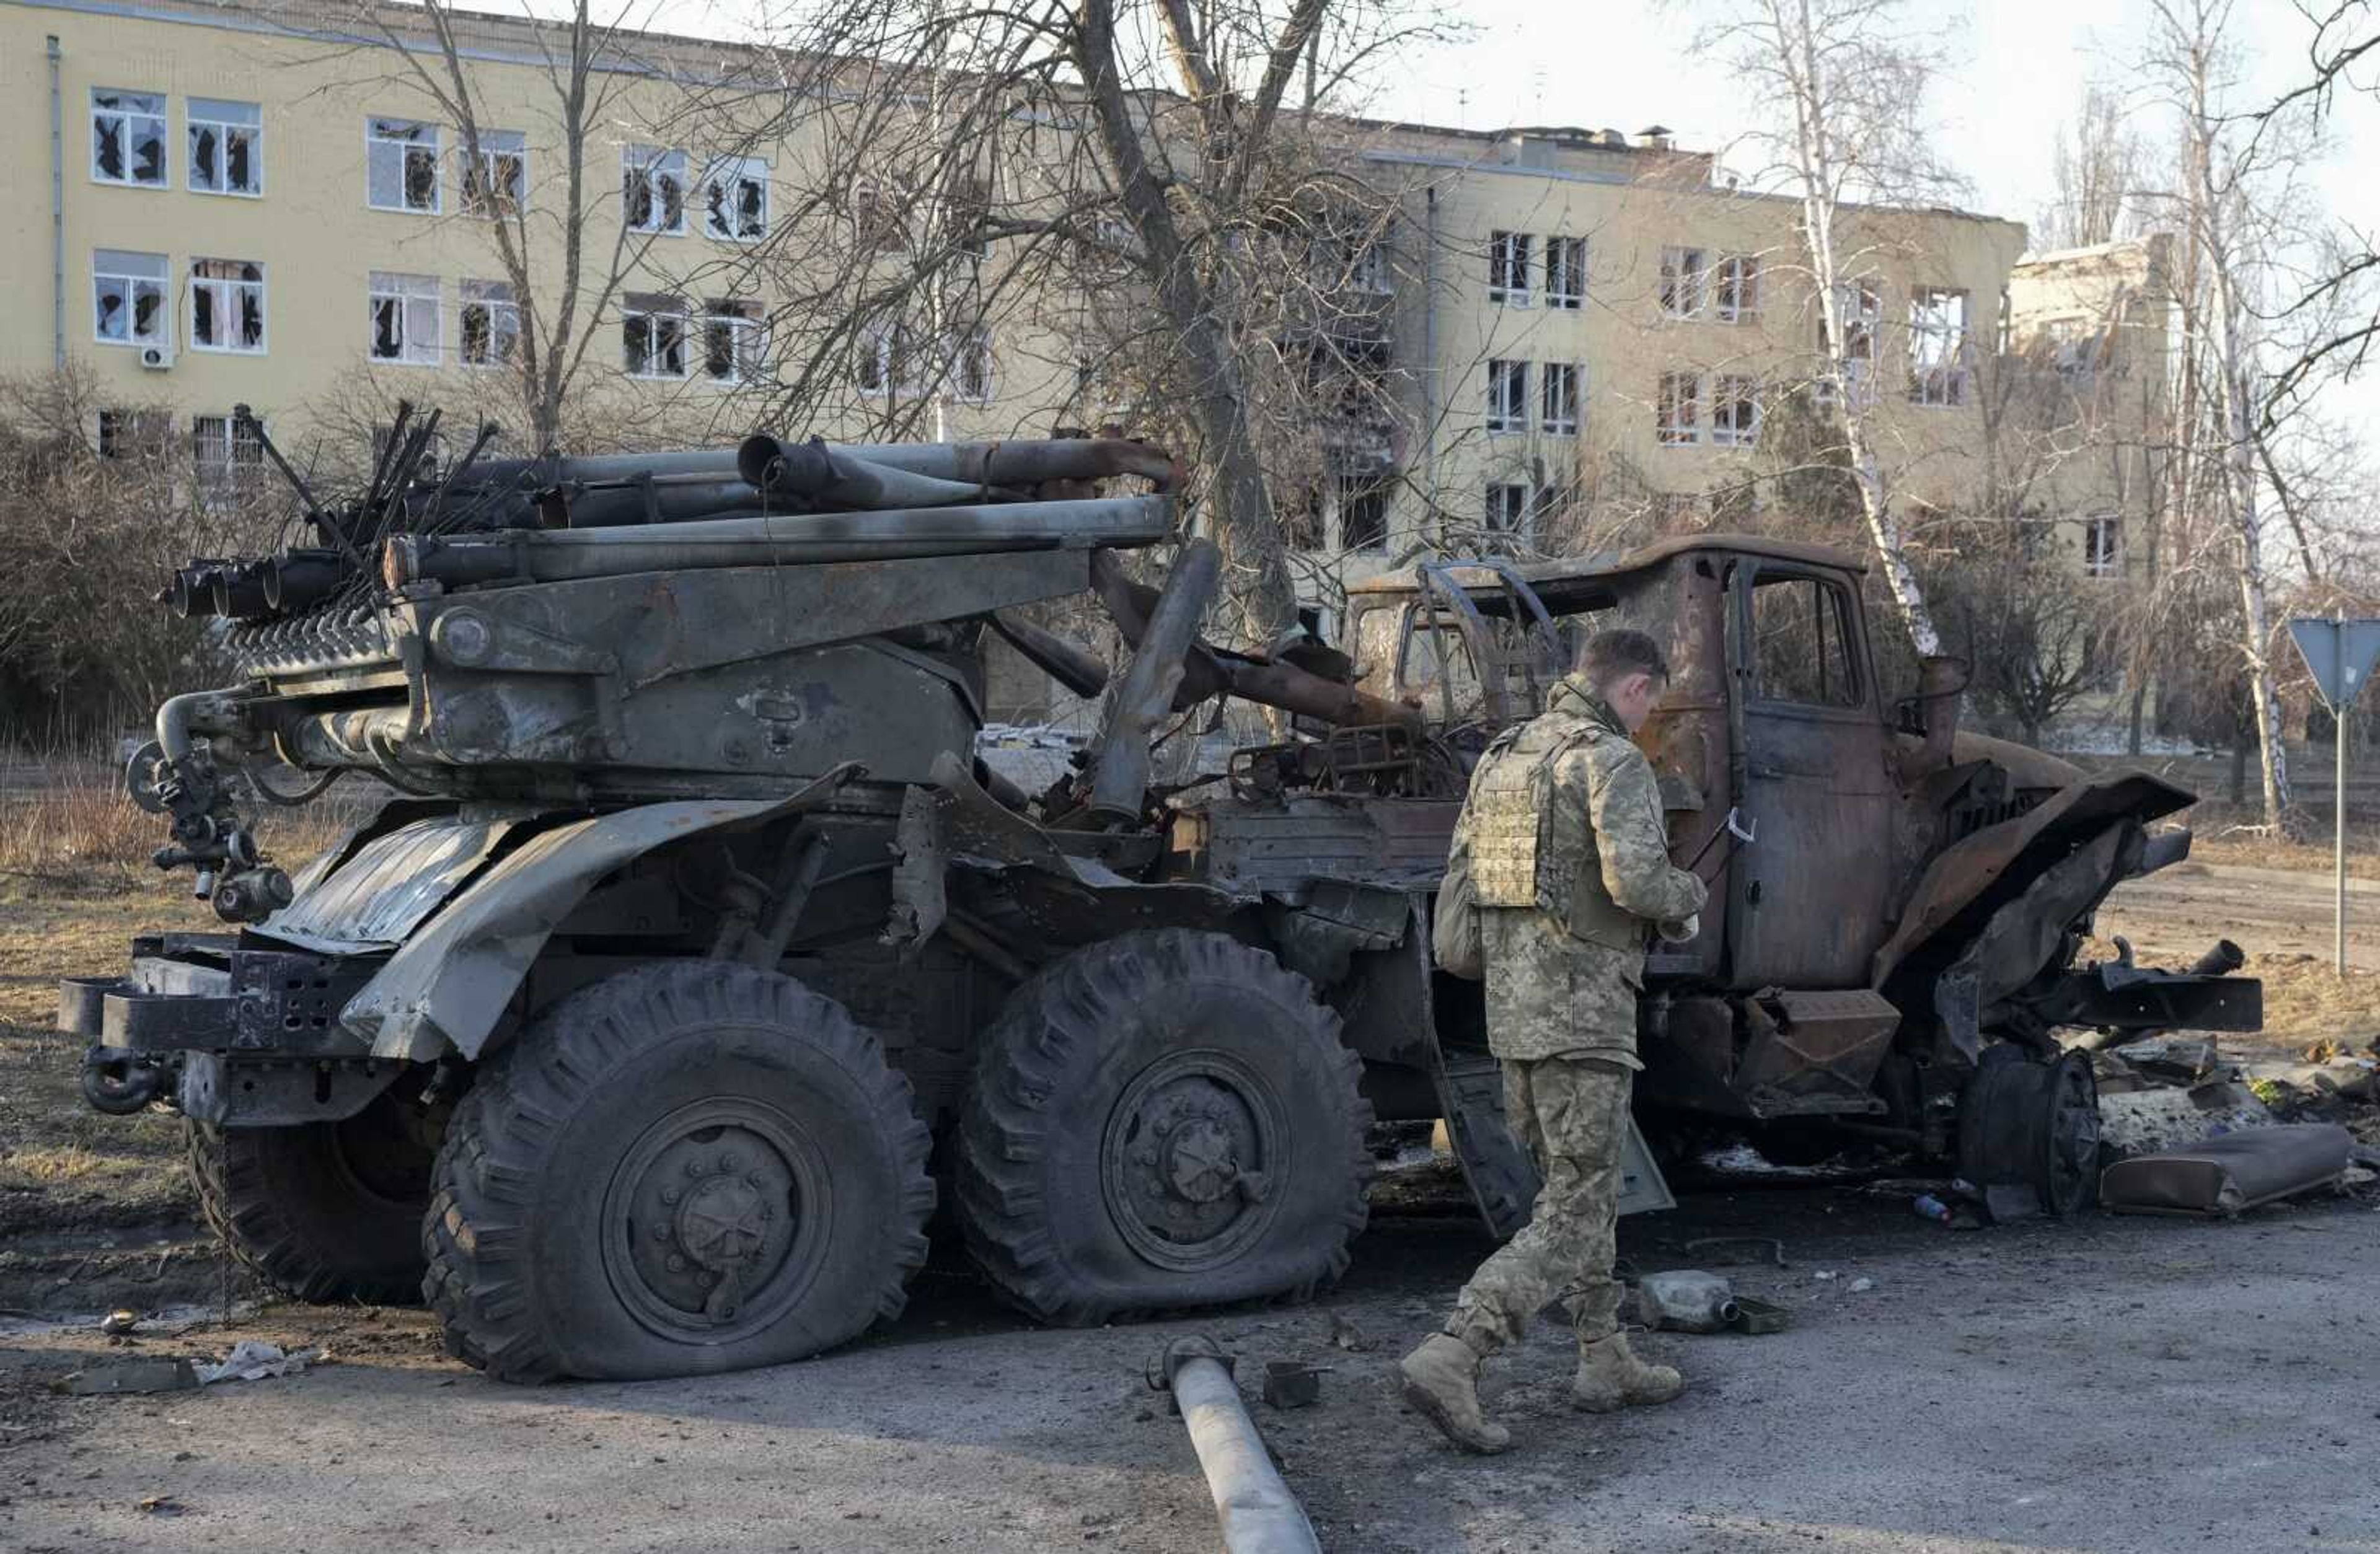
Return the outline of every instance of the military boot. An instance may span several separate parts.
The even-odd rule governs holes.
[[[1485,1418],[1475,1391],[1480,1357],[1459,1339],[1440,1332],[1432,1336],[1401,1361],[1403,1397],[1457,1447],[1473,1453],[1492,1454],[1503,1451],[1510,1444],[1509,1430]]]
[[[1603,1339],[1580,1344],[1581,1357],[1572,1394],[1572,1406],[1591,1413],[1609,1413],[1624,1407],[1662,1403],[1677,1398],[1686,1388],[1680,1371],[1666,1366],[1645,1364],[1633,1355],[1624,1333],[1615,1332]]]

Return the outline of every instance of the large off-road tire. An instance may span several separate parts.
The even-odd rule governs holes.
[[[533,1382],[562,1377],[638,1378],[710,1373],[795,1360],[844,1342],[903,1309],[906,1283],[927,1254],[922,1227],[935,1198],[925,1167],[929,1144],[905,1081],[888,1066],[879,1044],[839,1005],[783,976],[722,963],[660,963],[624,973],[569,996],[485,1066],[457,1109],[437,1163],[434,1198],[421,1232],[430,1267],[422,1286],[453,1354],[504,1380]]]
[[[186,1156],[204,1218],[231,1254],[275,1291],[296,1301],[413,1305],[420,1299],[423,1261],[420,1236],[435,1149],[395,1094],[384,1092],[356,1116],[343,1121],[281,1127],[225,1128],[185,1120]]]
[[[1131,933],[1074,952],[1016,990],[984,1037],[976,1082],[964,1111],[957,1164],[960,1217],[972,1257],[1002,1298],[1042,1321],[1089,1326],[1127,1311],[1197,1306],[1264,1297],[1305,1298],[1345,1269],[1351,1239],[1365,1222],[1371,1106],[1359,1094],[1360,1061],[1341,1044],[1339,1017],[1318,1002],[1312,986],[1263,952],[1220,934],[1175,929]]]

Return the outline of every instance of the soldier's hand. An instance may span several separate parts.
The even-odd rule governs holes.
[[[1681,919],[1661,922],[1657,925],[1657,934],[1665,944],[1683,944],[1698,937],[1700,929],[1698,912]]]

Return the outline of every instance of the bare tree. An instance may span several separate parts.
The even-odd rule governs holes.
[[[996,340],[1002,400],[1078,428],[1116,424],[1179,442],[1206,525],[1222,546],[1244,635],[1266,642],[1294,624],[1291,539],[1311,539],[1303,488],[1349,465],[1335,439],[1360,432],[1386,445],[1400,380],[1385,358],[1395,194],[1362,176],[1349,143],[1362,129],[1325,112],[1357,102],[1366,79],[1436,23],[1399,6],[1346,0],[1232,0],[1203,6],[1108,0],[1006,11],[959,10],[938,0],[868,0],[832,6],[805,2],[772,20],[779,86],[768,93],[718,93],[716,106],[788,150],[778,179],[789,207],[761,258],[781,303],[771,321],[778,364],[767,392],[777,420],[858,421],[890,433],[950,426],[958,407],[987,400]]]
[[[2135,224],[2134,201],[2141,183],[2143,144],[2119,97],[2107,88],[2095,83],[2086,86],[2072,122],[2061,126],[2053,150],[2052,173],[2055,199],[2042,209],[2033,237],[2035,249],[2052,249],[2097,246],[2125,237]]]
[[[1768,161],[1762,180],[1779,183],[1799,201],[1803,256],[1830,349],[1818,369],[1823,400],[1835,417],[1879,571],[1915,650],[1922,656],[1939,652],[1939,639],[1869,423],[1876,384],[1855,374],[1842,344],[1860,322],[1849,316],[1858,241],[1846,220],[1845,206],[1858,200],[1930,203],[1956,182],[1938,160],[1918,115],[1937,63],[1932,36],[1941,25],[1929,12],[1913,18],[1904,0],[1751,0],[1705,27],[1697,46],[1725,57],[1767,118],[1753,140]]]
[[[2278,828],[2289,802],[2288,774],[2273,658],[2276,637],[2271,567],[2265,554],[2262,497],[2258,290],[2273,236],[2275,143],[2252,140],[2224,102],[2238,66],[2230,0],[2150,0],[2152,25],[2142,75],[2169,104],[2180,129],[2179,185],[2158,201],[2190,252],[2186,270],[2197,292],[2185,312],[2184,370],[2194,377],[2190,408],[2203,417],[2208,442],[2190,461],[2206,479],[2186,479],[2185,495],[2210,501],[2228,536],[2240,607],[2238,641],[2260,755],[2260,779],[2265,824]],[[2193,441],[2202,435],[2200,425],[2183,424],[2180,436]],[[2304,565],[2312,571],[2314,560],[2301,533]]]
[[[625,12],[607,22],[595,18],[588,0],[575,0],[566,21],[504,20],[505,46],[516,49],[526,30],[543,91],[534,98],[533,128],[512,122],[510,100],[492,98],[492,67],[476,60],[475,18],[441,0],[398,8],[363,0],[356,7],[358,31],[378,44],[355,54],[358,66],[390,62],[389,78],[415,89],[456,134],[455,190],[449,217],[485,229],[502,288],[461,298],[461,348],[468,364],[504,370],[493,377],[508,393],[474,395],[534,452],[569,444],[573,416],[591,371],[614,365],[591,357],[625,285],[646,261],[658,230],[621,219],[619,131],[638,122],[625,94],[651,72],[633,53],[640,37]],[[390,159],[402,198],[412,200],[415,178],[445,176],[402,150]],[[682,164],[667,199],[688,199]],[[402,350],[405,323],[400,302],[391,342]]]

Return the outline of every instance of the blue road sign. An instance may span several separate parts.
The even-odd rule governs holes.
[[[2290,632],[2324,700],[2333,711],[2352,705],[2380,655],[2380,619],[2325,620],[2322,619],[2299,619],[2289,622]]]

